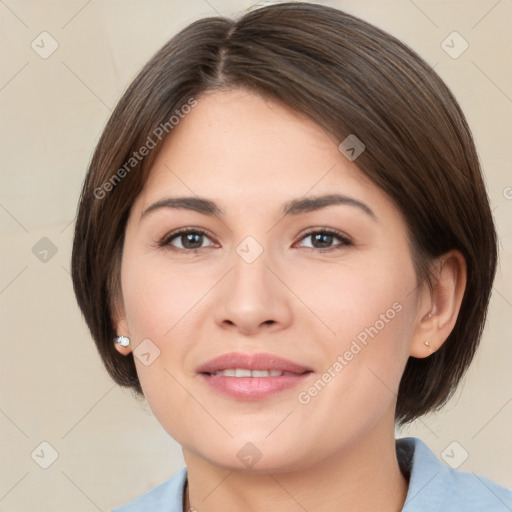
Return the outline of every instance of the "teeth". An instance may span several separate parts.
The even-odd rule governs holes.
[[[225,369],[227,370],[218,371],[213,374],[217,376],[242,377],[272,377],[292,375],[297,375],[290,372],[284,372],[277,370],[260,370],[240,369]]]
[[[254,370],[251,372],[251,376],[256,377],[260,377],[277,376],[275,375],[271,375],[272,372],[271,372],[267,370]],[[281,372],[277,372],[279,376],[281,373]]]

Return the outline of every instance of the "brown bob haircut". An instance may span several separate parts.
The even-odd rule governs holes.
[[[130,209],[143,187],[152,164],[165,138],[155,138],[155,128],[165,124],[179,110],[206,91],[246,88],[308,116],[340,142],[353,133],[367,146],[356,162],[359,169],[389,196],[406,221],[418,283],[431,283],[432,261],[450,250],[460,250],[467,263],[467,284],[456,326],[442,347],[426,359],[409,358],[401,380],[396,407],[396,422],[402,425],[442,406],[450,398],[474,356],[482,334],[497,263],[497,242],[494,224],[474,142],[463,113],[447,86],[427,63],[405,44],[373,25],[334,8],[302,2],[287,2],[252,10],[234,20],[214,16],[193,22],[170,40],[149,61],[127,89],[112,114],[97,145],[84,182],[77,217],[72,256],[72,279],[77,300],[109,374],[117,383],[142,393],[132,354],[125,357],[116,352],[113,341],[115,333],[112,317],[121,290],[119,280],[125,228]],[[146,144],[151,137],[156,146],[126,172],[119,171]]]

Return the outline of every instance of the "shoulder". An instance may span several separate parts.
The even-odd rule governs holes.
[[[157,512],[182,512],[183,508],[182,502],[183,496],[183,492],[187,477],[187,468],[185,466],[170,479],[157,486],[124,505],[113,510],[112,512],[144,512],[148,511]]]
[[[471,473],[454,470],[440,461],[432,451],[420,439],[410,437],[396,440],[397,454],[402,467],[408,467],[410,474],[409,488],[403,512],[418,512],[427,510],[431,512],[512,512],[512,491],[511,491],[484,477]]]

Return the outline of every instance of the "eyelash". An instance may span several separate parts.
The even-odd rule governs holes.
[[[300,239],[300,241],[312,235],[318,234],[332,236],[338,239],[339,243],[331,247],[325,248],[306,247],[306,249],[314,250],[320,252],[329,252],[353,245],[352,241],[347,236],[336,230],[329,228],[316,228],[318,229],[313,229],[303,234]],[[171,242],[175,239],[190,234],[196,234],[205,236],[211,239],[207,232],[201,228],[187,228],[169,234],[163,237],[158,243],[158,247],[165,248],[176,251],[196,253],[208,247],[203,247],[191,249],[183,248],[177,248],[171,245]]]

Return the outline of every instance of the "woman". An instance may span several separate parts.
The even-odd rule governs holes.
[[[191,24],[171,40],[149,61],[119,102],[96,148],[83,188],[73,247],[73,282],[79,304],[108,371],[117,383],[142,393],[162,426],[182,446],[186,467],[168,481],[116,511],[256,510],[511,511],[511,492],[481,477],[448,469],[418,438],[394,439],[394,424],[404,424],[441,407],[450,397],[472,359],[481,337],[496,267],[496,235],[473,139],[459,106],[443,82],[417,54],[385,32],[337,9],[305,3],[284,3],[251,11],[235,21],[211,17]]]

